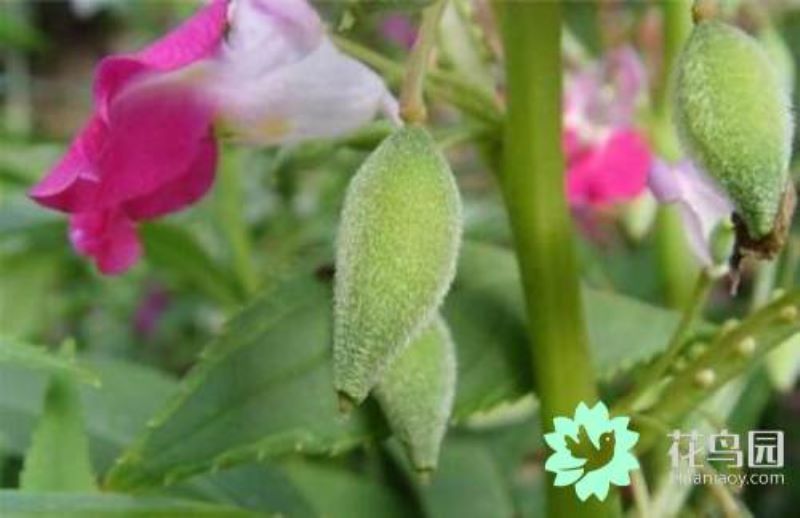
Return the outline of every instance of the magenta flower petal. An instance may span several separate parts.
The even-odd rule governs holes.
[[[337,136],[357,128],[382,111],[397,119],[397,105],[380,77],[359,62],[341,53],[325,34],[322,22],[307,0],[238,0],[229,4],[229,0],[214,0],[161,40],[137,53],[107,57],[97,68],[94,88],[95,112],[62,159],[29,194],[42,205],[71,213],[70,236],[77,251],[94,259],[102,273],[119,273],[130,267],[142,253],[135,226],[137,221],[163,216],[197,202],[212,186],[217,160],[217,149],[212,124],[220,119],[241,139],[260,144],[293,142],[319,137]]]
[[[106,130],[105,125],[98,117],[92,117],[86,126],[73,141],[64,157],[52,168],[48,175],[30,190],[29,195],[40,204],[53,209],[69,212],[90,210],[96,198],[99,180],[94,154],[104,138]]]
[[[196,158],[210,133],[210,126],[213,115],[213,107],[200,96],[181,88],[148,88],[127,92],[112,104],[109,116],[109,130],[104,150],[99,159],[97,168],[101,175],[98,198],[95,202],[95,209],[109,208],[129,200],[153,193],[165,185],[182,176]]]
[[[228,0],[214,0],[158,41],[138,52],[130,54],[109,56],[101,61],[97,68],[94,86],[94,98],[101,115],[105,118],[108,104],[132,79],[146,72],[168,72],[188,66],[202,59],[210,57],[218,51],[225,33],[227,18]]]
[[[651,170],[648,181],[649,187],[655,198],[663,203],[672,203],[677,204],[687,239],[693,252],[702,264],[709,266],[713,263],[710,251],[710,238],[715,227],[724,219],[729,217],[733,211],[733,205],[724,193],[710,177],[688,160],[672,164],[657,160]]]
[[[652,155],[644,139],[635,130],[622,130],[609,135],[602,143],[584,152],[576,152],[569,139],[565,139],[568,157],[572,157],[568,164],[567,183],[567,192],[570,203],[574,205],[602,205],[624,201],[634,198],[643,192],[646,186],[648,172],[651,166]]]
[[[126,202],[123,206],[125,213],[134,220],[153,219],[182,209],[194,203],[204,196],[212,186],[214,180],[218,154],[217,145],[213,138],[207,137],[202,143],[193,161],[184,173],[169,183],[165,184],[153,193]]]
[[[70,219],[70,239],[78,252],[93,259],[101,272],[108,275],[122,273],[131,267],[141,257],[142,249],[134,224],[124,213],[118,210],[109,210],[96,212],[75,214]]]

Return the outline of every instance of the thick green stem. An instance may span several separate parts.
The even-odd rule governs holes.
[[[597,399],[594,373],[589,354],[580,295],[576,259],[573,248],[573,231],[564,192],[564,160],[561,147],[561,4],[557,2],[511,2],[504,5],[503,29],[506,64],[508,113],[504,139],[502,186],[513,229],[516,251],[521,270],[527,309],[533,364],[542,411],[543,432],[553,431],[552,419],[557,416],[572,416],[580,401],[592,405]],[[578,500],[572,487],[553,487],[551,478],[548,487],[548,515],[554,517],[592,517],[614,515],[617,505],[614,493],[602,504],[593,498],[584,503]]]

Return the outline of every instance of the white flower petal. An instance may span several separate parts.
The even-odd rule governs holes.
[[[705,265],[713,265],[710,250],[710,237],[717,224],[733,212],[733,204],[710,177],[688,160],[685,160],[671,165],[658,161],[652,169],[648,182],[653,195],[662,203],[677,203],[690,245],[697,258]]]
[[[215,88],[226,125],[241,140],[255,144],[289,143],[315,138],[339,136],[354,130],[371,120],[380,111],[396,119],[397,105],[380,77],[362,64],[342,54],[326,37],[315,50],[297,62],[276,69],[244,83],[231,81],[231,76],[225,74],[224,68]]]
[[[323,26],[317,14],[305,0],[236,0],[230,5],[229,22],[231,28],[222,51],[221,61],[223,65],[221,72],[234,84],[243,84],[273,71],[277,68],[298,61],[319,46],[324,35]]]

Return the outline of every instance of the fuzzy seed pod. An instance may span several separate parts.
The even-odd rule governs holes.
[[[758,42],[737,28],[718,21],[706,20],[696,25],[682,53],[676,78],[676,121],[681,141],[695,160],[716,179],[731,199],[751,239],[761,239],[773,232],[789,183],[788,169],[793,129],[788,93],[770,58]]]
[[[452,172],[427,131],[417,127],[408,127],[399,130],[383,142],[363,164],[351,182],[345,200],[337,243],[334,330],[334,383],[338,392],[356,404],[362,402],[392,361],[421,329],[430,322],[453,280],[461,234],[461,202]]]
[[[376,396],[396,437],[402,442],[415,469],[420,472],[430,472],[436,468],[441,443],[446,431],[454,400],[456,377],[456,367],[455,350],[450,333],[443,319],[437,316],[431,324],[393,362],[376,389]]]

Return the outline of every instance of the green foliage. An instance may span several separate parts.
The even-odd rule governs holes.
[[[31,446],[25,457],[24,467],[21,474],[20,487],[22,491],[39,492],[87,492],[95,489],[95,481],[90,462],[87,438],[85,433],[79,393],[71,379],[65,374],[53,376],[46,390],[43,413],[33,434]]]
[[[47,39],[44,34],[35,27],[16,16],[11,16],[0,8],[0,47],[25,51],[41,51],[47,47]]]
[[[382,436],[382,425],[376,420],[374,407],[369,407],[346,420],[338,413],[330,367],[331,341],[331,292],[324,282],[305,274],[283,282],[255,301],[228,324],[225,332],[207,348],[200,363],[184,380],[179,394],[148,424],[149,429],[124,455],[108,478],[110,487],[121,489],[160,484],[198,472],[258,458],[296,451],[334,454],[374,436]]]
[[[49,294],[53,286],[58,270],[58,261],[53,257],[45,255],[18,254],[6,256],[0,255],[0,333],[9,336],[28,338],[42,328],[47,319]]]
[[[177,226],[163,223],[144,225],[141,230],[148,261],[155,266],[203,293],[212,299],[226,305],[233,305],[242,300],[242,289],[228,272],[217,264],[190,232]]]
[[[178,517],[182,516],[220,518],[242,518],[260,515],[229,507],[169,498],[107,494],[78,494],[41,492],[31,493],[8,491],[0,491],[0,514],[5,518],[130,518]]]
[[[703,21],[696,25],[681,56],[678,68],[676,94],[676,120],[681,138],[692,155],[727,191],[747,226],[752,239],[759,238],[771,233],[787,185],[793,128],[788,93],[770,58],[758,42],[737,28],[718,21]]]
[[[166,400],[175,388],[173,381],[150,368],[118,360],[84,362],[89,370],[100,378],[99,388],[85,384],[77,387],[82,402],[86,433],[89,437],[93,464],[97,473],[102,473],[108,468],[123,446],[131,442],[137,433],[145,427],[145,423]],[[11,364],[0,364],[0,435],[3,439],[4,447],[13,452],[20,453],[27,449],[32,434],[41,413],[41,407],[49,377],[47,373],[38,372]]]
[[[17,366],[43,371],[49,374],[67,376],[71,379],[97,386],[99,382],[97,375],[85,366],[77,362],[73,356],[57,355],[47,351],[44,347],[40,346],[22,343],[10,338],[0,336],[0,364],[7,363]]]
[[[456,516],[460,518],[502,518],[514,515],[514,506],[511,495],[495,461],[485,447],[474,441],[463,439],[448,441],[447,447],[443,449],[438,470],[428,484],[418,482],[415,486],[426,515],[432,518],[443,518]]]
[[[491,333],[506,333],[505,367],[507,371],[507,393],[517,393],[525,385],[526,375],[519,367],[520,362],[525,361],[524,309],[518,267],[513,254],[508,250],[494,246],[467,242],[462,251],[459,266],[459,274],[453,289],[454,298],[472,300],[475,305],[471,313],[473,322],[480,314],[477,305],[481,307]],[[622,370],[647,360],[665,349],[671,331],[677,326],[679,316],[675,313],[618,294],[587,288],[583,288],[583,299],[591,351],[596,369],[601,377],[608,378]],[[474,343],[477,330],[472,323],[473,331],[461,335],[457,330],[461,327],[451,322],[455,341],[462,350],[462,337],[467,344]],[[487,358],[472,360],[459,354],[459,380],[470,377],[461,374],[472,362],[501,361]],[[451,300],[447,301],[444,312],[449,321]],[[457,300],[451,302],[460,306],[467,303]],[[495,317],[500,321],[493,326],[491,322]],[[645,329],[640,325],[643,321],[649,322]],[[493,403],[501,402],[502,398],[494,398]],[[460,415],[457,398],[456,415]],[[462,321],[469,326],[468,317]],[[485,390],[484,397],[492,397]],[[483,340],[492,340],[487,335]]]
[[[338,413],[331,372],[331,290],[325,282],[309,274],[299,274],[277,283],[229,322],[221,336],[204,351],[201,361],[185,379],[177,395],[148,424],[148,428],[124,454],[109,476],[107,484],[117,489],[130,489],[173,482],[201,472],[295,452],[335,455],[358,444],[387,436],[385,426],[370,403],[347,418]],[[458,379],[454,416],[459,419],[529,393],[531,385],[524,354],[526,343],[519,290],[513,257],[509,252],[493,246],[470,244],[463,251],[458,278],[444,308],[457,347]],[[674,314],[614,295],[587,291],[590,327],[596,363],[608,372],[619,370],[621,362],[634,358],[643,359],[665,347],[665,336],[649,332],[653,329],[666,329],[675,322]],[[641,330],[640,321],[649,321],[651,328]]]
[[[399,130],[382,143],[363,164],[351,182],[345,199],[337,242],[334,333],[334,376],[336,389],[357,404],[363,401],[369,392],[379,381],[392,360],[431,319],[452,282],[461,234],[461,204],[459,194],[450,168],[426,130],[415,126]]]
[[[168,495],[208,500],[229,505],[235,505],[256,511],[300,518],[309,518],[324,515],[333,518],[341,518],[382,516],[391,517],[413,516],[417,514],[414,503],[402,498],[403,494],[370,473],[362,473],[341,463],[304,460],[294,458],[285,462],[270,464],[249,464],[194,478],[178,486],[169,489]]]
[[[347,471],[315,463],[294,461],[287,463],[282,468],[288,478],[303,494],[311,506],[314,516],[329,516],[333,518],[370,518],[377,516],[388,518],[401,518],[411,515],[415,511],[410,503],[384,485],[372,481],[367,477],[355,475]]]

